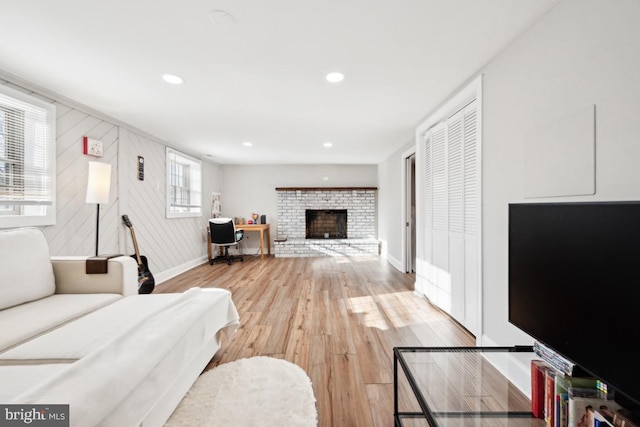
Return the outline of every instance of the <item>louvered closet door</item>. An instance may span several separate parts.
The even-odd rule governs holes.
[[[479,228],[480,224],[480,172],[478,134],[478,126],[476,102],[475,101],[464,109],[464,129],[463,140],[464,170],[463,174],[464,178],[463,214],[464,228],[464,297],[465,301],[464,308],[465,327],[477,336],[480,329],[479,309],[480,299],[480,259],[481,249]]]
[[[424,224],[423,228],[424,232],[424,238],[418,239],[419,249],[419,258],[429,261],[423,265],[427,268],[422,272],[428,283],[433,283],[433,274],[434,270],[430,262],[433,257],[432,236],[433,222],[433,183],[432,179],[433,175],[432,170],[432,134],[428,133],[425,137],[423,147],[423,164],[424,168],[423,173],[424,185],[422,186],[423,190],[423,203],[421,211]],[[431,292],[433,288],[431,285],[423,289],[426,297],[433,301],[435,295]]]
[[[432,206],[432,228],[431,233],[433,276],[434,287],[431,299],[449,312],[450,291],[448,245],[448,205],[446,147],[446,126],[442,123],[432,130],[432,191],[433,195]]]
[[[426,275],[428,285],[424,290],[426,296],[435,304],[451,315],[474,334],[478,332],[479,326],[478,312],[480,244],[478,239],[479,221],[479,185],[478,124],[475,100],[428,131],[423,141],[424,163],[424,186],[423,199],[424,203],[425,245],[424,257],[428,265]]]
[[[457,319],[464,318],[465,303],[464,296],[464,230],[463,223],[464,207],[463,156],[463,113],[462,111],[449,118],[447,122],[448,171],[447,182],[449,219],[448,224],[448,241],[449,274],[451,282],[451,314]]]

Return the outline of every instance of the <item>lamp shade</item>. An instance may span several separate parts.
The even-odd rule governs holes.
[[[86,203],[104,204],[109,202],[111,174],[111,164],[100,162],[90,161],[89,164],[88,180],[86,196]]]

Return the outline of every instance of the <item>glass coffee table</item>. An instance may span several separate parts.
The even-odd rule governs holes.
[[[512,347],[394,347],[394,419],[396,427],[430,426],[435,427],[474,426],[510,426],[545,427],[544,420],[532,417],[530,399],[507,379],[510,371],[516,370],[522,376],[522,366],[529,366],[528,361],[533,353],[532,346],[516,346]]]

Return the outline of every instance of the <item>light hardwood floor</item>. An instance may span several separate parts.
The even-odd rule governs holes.
[[[206,264],[197,267],[156,287],[153,293],[180,292],[195,286],[230,289],[241,318],[240,328],[228,340],[225,336],[222,346],[206,369],[242,358],[260,355],[285,359],[302,367],[312,381],[318,413],[318,426],[348,427],[353,426],[393,426],[393,346],[475,346],[475,338],[426,300],[413,292],[414,275],[401,273],[379,257],[265,258],[262,262],[257,256],[245,256],[244,262]]]

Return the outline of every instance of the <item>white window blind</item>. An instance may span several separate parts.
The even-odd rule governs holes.
[[[0,227],[48,225],[55,223],[55,106],[26,94],[0,85]]]
[[[166,151],[167,167],[167,218],[190,217],[201,216],[202,212],[202,182],[201,161],[172,149],[167,147]]]

